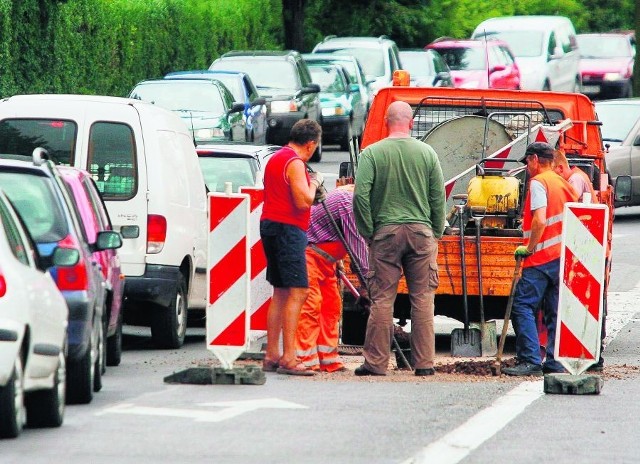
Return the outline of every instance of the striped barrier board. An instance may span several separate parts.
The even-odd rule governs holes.
[[[249,216],[250,208],[250,195],[237,193],[208,193],[209,221],[208,250],[206,329],[206,339],[207,347],[219,360],[224,368],[231,369],[234,361],[249,347],[249,306],[250,260],[249,248],[250,238]]]
[[[598,361],[600,354],[601,334],[605,280],[605,264],[609,216],[608,207],[603,204],[567,203],[564,208],[563,219],[562,246],[560,268],[560,285],[554,356],[571,374],[578,375]]]

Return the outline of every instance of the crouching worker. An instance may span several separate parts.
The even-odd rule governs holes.
[[[309,292],[300,314],[296,336],[296,355],[308,370],[332,372],[345,370],[338,355],[339,329],[342,304],[337,278],[338,262],[347,256],[347,251],[340,238],[336,225],[341,233],[363,272],[367,272],[367,247],[365,241],[357,232],[353,208],[353,185],[338,188],[329,192],[325,199],[311,207],[310,227],[307,232],[308,244],[306,251],[306,258],[309,283]]]

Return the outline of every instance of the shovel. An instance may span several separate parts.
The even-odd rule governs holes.
[[[451,334],[451,356],[456,357],[478,357],[482,356],[481,338],[481,331],[478,329],[470,329],[469,324],[466,271],[463,214],[464,204],[460,204],[455,206],[458,210],[460,235],[461,259],[461,275],[463,295],[464,325],[464,329],[454,329]]]
[[[495,321],[487,322],[485,320],[483,296],[482,265],[481,242],[481,224],[484,216],[472,216],[476,226],[476,246],[477,266],[479,290],[480,329],[481,333],[481,346],[482,356],[495,356],[497,352],[497,333]]]

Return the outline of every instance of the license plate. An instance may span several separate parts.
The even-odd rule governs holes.
[[[582,92],[585,93],[599,93],[600,91],[600,86],[598,85],[583,85],[582,88]]]

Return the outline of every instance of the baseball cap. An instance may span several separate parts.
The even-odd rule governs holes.
[[[519,162],[525,163],[526,157],[529,155],[535,154],[540,158],[554,159],[554,148],[549,144],[545,142],[533,142],[527,146],[525,153],[523,157],[519,159]]]

